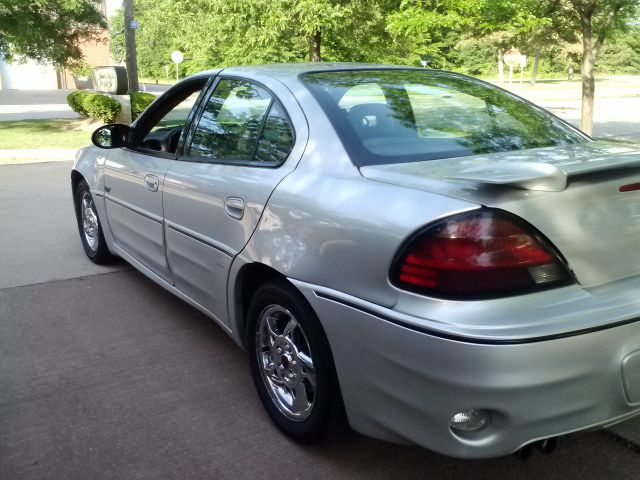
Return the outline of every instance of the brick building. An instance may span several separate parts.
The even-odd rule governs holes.
[[[108,31],[106,30],[102,32],[101,37],[98,41],[83,42],[80,47],[84,57],[84,61],[91,66],[103,66],[112,64],[109,49],[109,42]],[[58,88],[67,89],[72,89],[76,88],[71,72],[68,69],[64,69],[57,72],[57,76]]]

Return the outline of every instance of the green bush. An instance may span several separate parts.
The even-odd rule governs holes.
[[[83,99],[82,105],[89,117],[108,123],[114,122],[121,110],[121,106],[119,102],[106,95],[91,93]]]
[[[67,101],[72,110],[85,118],[91,118],[102,121],[107,123],[114,122],[121,110],[121,106],[119,102],[108,96],[88,91],[75,91],[68,95]]]
[[[455,70],[465,74],[477,76],[491,74],[495,71],[497,72],[497,55],[494,47],[487,43],[480,41],[471,42],[467,41],[462,48],[457,48],[450,56],[454,57],[455,65]]]
[[[84,91],[74,91],[67,96],[67,100],[68,104],[73,111],[77,113],[81,116],[85,118],[89,116],[83,105],[84,100],[88,95],[92,95],[92,92]]]
[[[132,119],[136,119],[156,98],[156,96],[152,94],[143,92],[132,92],[130,96],[131,98],[131,103]]]

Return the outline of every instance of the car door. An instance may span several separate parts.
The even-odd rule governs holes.
[[[167,255],[175,286],[224,324],[228,323],[227,308],[227,276],[233,258],[245,245],[256,227],[269,196],[280,181],[295,168],[306,142],[306,122],[300,109],[290,93],[280,82],[272,81],[271,89],[264,84],[244,78],[220,77],[212,88],[212,93],[202,107],[197,120],[193,125],[182,155],[170,165],[165,177],[164,208]],[[292,117],[300,123],[301,128],[294,133]],[[280,91],[279,99],[274,90]]]
[[[118,247],[163,279],[170,281],[170,276],[165,253],[163,222],[162,192],[164,176],[171,163],[175,161],[177,144],[197,100],[209,78],[203,77],[181,83],[163,95],[161,99],[153,104],[134,126],[133,135],[129,147],[111,151],[104,168],[106,210],[110,230]]]

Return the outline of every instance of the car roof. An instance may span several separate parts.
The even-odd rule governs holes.
[[[424,70],[417,67],[394,65],[360,63],[338,62],[300,62],[298,63],[286,63],[254,65],[238,66],[212,70],[201,72],[195,75],[214,75],[223,72],[231,75],[235,74],[242,75],[250,74],[269,75],[284,80],[297,76],[304,73],[338,70],[381,69],[415,69]]]

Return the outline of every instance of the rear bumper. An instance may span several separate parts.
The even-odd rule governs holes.
[[[640,412],[640,322],[557,339],[504,344],[474,343],[432,335],[391,322],[394,310],[387,309],[384,316],[367,309],[363,302],[349,303],[344,296],[319,287],[294,281],[309,301],[321,320],[331,346],[350,424],[356,430],[367,435],[389,441],[417,444],[449,456],[475,458],[506,455],[535,440],[592,428],[600,428],[623,420]],[[490,411],[492,420],[488,427],[479,432],[462,436],[452,432],[448,424],[453,415],[466,409],[485,409]]]

